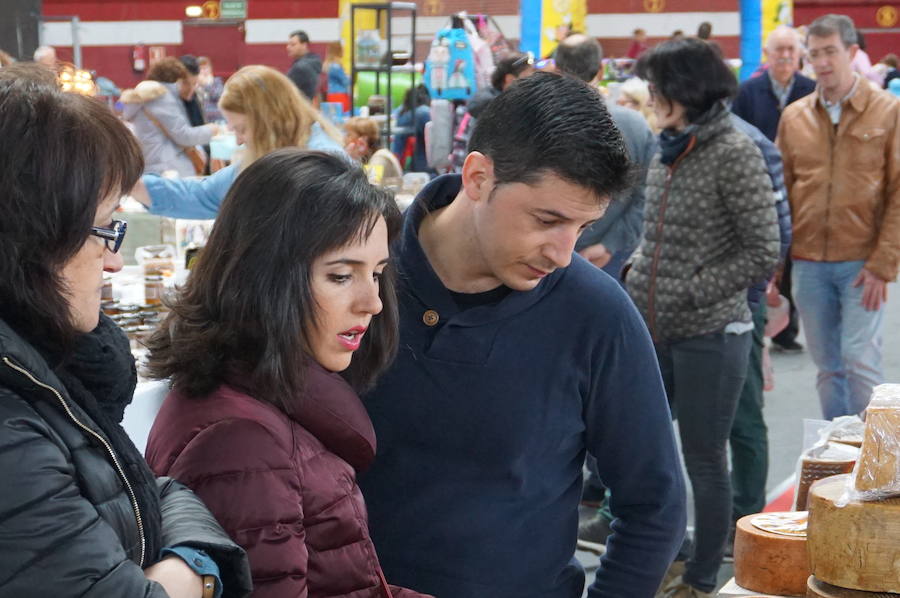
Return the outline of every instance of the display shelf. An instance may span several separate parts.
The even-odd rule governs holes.
[[[357,73],[375,73],[375,94],[384,96],[386,100],[385,111],[389,116],[395,107],[392,95],[392,73],[410,73],[410,88],[415,86],[416,21],[417,15],[417,5],[413,2],[373,2],[369,3],[351,4],[350,37],[352,43],[350,88],[351,108],[355,107],[355,94],[357,86]],[[376,28],[381,32],[384,28],[386,43],[383,53],[379,48],[379,61],[391,60],[393,53],[393,18],[411,18],[409,44],[410,58],[408,67],[385,64],[377,65],[367,64],[359,64],[357,58],[357,16],[360,11],[375,11]],[[382,132],[389,147],[391,138],[391,121],[387,119]],[[386,94],[381,93],[381,75],[386,75]]]

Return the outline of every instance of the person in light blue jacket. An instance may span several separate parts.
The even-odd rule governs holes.
[[[216,217],[220,205],[240,171],[259,158],[277,149],[293,146],[330,152],[345,156],[340,134],[298,91],[286,76],[268,67],[256,65],[241,68],[227,81],[218,107],[234,132],[238,144],[245,146],[234,158],[231,165],[203,178],[170,179],[146,174],[132,191],[132,195],[154,214],[176,218],[211,219]]]

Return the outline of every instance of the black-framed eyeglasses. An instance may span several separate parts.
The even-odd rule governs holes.
[[[99,227],[95,226],[91,227],[90,234],[104,240],[107,249],[113,253],[117,253],[121,246],[125,236],[127,228],[127,224],[125,221],[113,220],[110,227]]]

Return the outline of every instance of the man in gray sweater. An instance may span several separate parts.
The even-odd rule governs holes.
[[[618,280],[622,267],[639,243],[643,228],[644,188],[647,169],[657,147],[656,139],[645,120],[638,112],[609,103],[607,107],[614,122],[623,135],[631,161],[636,165],[637,171],[634,183],[630,190],[614,198],[603,217],[583,234],[576,246],[576,250],[583,256]],[[555,58],[557,68],[560,72],[573,76],[591,84],[596,83],[601,73],[603,55],[601,46],[595,39],[583,34],[574,34],[562,41],[556,51]]]

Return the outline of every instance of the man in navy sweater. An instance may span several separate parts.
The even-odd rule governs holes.
[[[461,175],[444,175],[426,186],[408,211],[395,255],[400,283],[400,349],[395,363],[365,399],[380,442],[374,467],[360,479],[369,509],[371,531],[386,575],[396,583],[443,598],[579,598],[584,587],[584,573],[574,556],[585,451],[597,457],[602,482],[612,490],[613,530],[589,597],[651,598],[681,543],[685,527],[684,485],[666,400],[650,336],[629,298],[616,281],[572,252],[579,234],[602,216],[610,196],[628,187],[629,162],[622,138],[596,90],[572,78],[540,72],[513,84],[487,107],[476,125]]]

